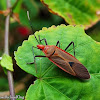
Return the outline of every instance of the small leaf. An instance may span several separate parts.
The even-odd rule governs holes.
[[[9,55],[5,54],[2,56],[1,65],[1,66],[11,71],[14,71],[13,66],[12,59]]]
[[[74,0],[41,0],[42,3],[48,8],[50,12],[57,15],[62,17],[62,19],[63,17],[65,21],[71,25],[84,25],[85,27],[85,29],[87,29],[97,23],[100,19],[100,0],[81,0],[83,1],[77,0],[78,1]]]

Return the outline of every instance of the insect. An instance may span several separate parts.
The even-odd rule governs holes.
[[[30,63],[32,64],[35,63],[35,58],[38,57],[46,57],[53,63],[61,69],[66,72],[81,79],[89,79],[90,77],[90,75],[88,71],[84,66],[85,65],[82,65],[75,57],[75,53],[74,44],[73,40],[65,49],[66,50],[62,50],[60,47],[60,43],[58,40],[55,47],[55,45],[48,45],[47,40],[44,38],[42,39],[41,40],[39,35],[39,41],[35,35],[34,33],[35,38],[38,43],[37,47],[34,47],[41,50],[45,55],[46,56],[40,55],[38,55],[34,56],[34,62]],[[73,56],[67,52],[66,51],[73,43],[74,56]],[[46,46],[45,44],[45,46],[43,45],[38,44],[42,41],[45,41]],[[29,19],[29,14],[28,17]]]

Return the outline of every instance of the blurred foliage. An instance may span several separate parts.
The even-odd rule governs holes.
[[[41,28],[46,26],[47,27],[52,26],[50,25],[56,24],[57,25],[58,23],[59,25],[62,20],[62,18],[58,17],[60,16],[54,15],[49,13],[45,6],[43,6],[39,0],[31,0],[27,1],[29,0],[24,0],[24,5],[25,3],[24,7],[25,8],[21,10],[20,15],[21,15],[20,18],[22,20],[20,20],[22,24],[26,25],[26,26],[30,27],[31,26],[27,23],[29,23],[27,18],[26,11],[28,10],[30,12],[30,16],[32,24],[34,30],[38,30],[41,29]]]
[[[95,26],[85,32],[95,40],[99,42],[100,42],[100,22],[98,22]]]
[[[100,0],[81,0],[83,1],[79,0],[75,1],[76,0],[41,0],[41,1],[49,10],[51,12],[62,17],[62,19],[63,17],[65,21],[71,25],[82,25],[86,28],[84,29],[87,29],[91,27],[95,24],[100,20]]]
[[[60,17],[56,15],[51,14],[48,10],[40,1],[41,0],[18,0],[16,7],[14,7],[13,11],[18,14],[20,19],[20,23],[16,22],[16,20],[12,18],[10,20],[10,34],[9,38],[10,48],[9,46],[10,51],[10,55],[13,57],[14,57],[13,53],[22,43],[22,41],[28,39],[28,36],[32,33],[29,22],[28,23],[27,15],[26,11],[28,10],[30,13],[31,22],[33,27],[33,32],[37,31],[38,30],[42,29],[42,27],[50,27],[52,25],[56,25],[65,24],[67,25],[64,20]],[[0,16],[0,56],[2,56],[3,55],[4,41],[5,22],[5,16],[1,15]],[[100,23],[99,21],[96,25],[86,31],[86,33],[90,35],[94,40],[99,41],[100,41]],[[17,83],[26,76],[27,73],[26,73],[19,68],[15,63],[14,59],[13,58],[14,65],[14,79],[15,83]],[[2,68],[0,66],[0,92],[3,91],[5,91],[9,89],[8,86],[7,78],[4,73]],[[16,94],[20,94],[25,95],[25,94],[27,90],[30,85],[31,84],[32,84],[34,80],[31,80],[27,82],[26,87],[25,89],[18,93]],[[6,10],[6,0],[0,0],[0,10]],[[14,6],[16,2],[16,0],[11,0],[11,5]],[[26,30],[25,28],[26,26]]]
[[[0,77],[0,91],[5,91],[9,89],[8,86],[8,80],[4,77]]]

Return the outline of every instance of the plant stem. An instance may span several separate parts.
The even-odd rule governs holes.
[[[4,50],[5,54],[9,55],[9,42],[8,44],[9,40],[9,22],[10,16],[9,14],[6,18],[5,23],[5,41]]]
[[[7,72],[8,78],[9,87],[11,98],[12,96],[11,100],[16,100],[16,99],[12,97],[15,97],[14,85],[13,81],[13,77],[12,72],[8,70]]]
[[[10,19],[10,15],[7,15],[5,22],[5,39],[4,52],[5,54],[9,55],[9,27]],[[7,73],[9,86],[10,93],[11,97],[15,97],[14,87],[13,78],[12,72],[8,70]],[[10,0],[7,0],[7,8],[10,8],[11,7],[10,2]],[[11,100],[17,100],[15,98],[11,98]]]

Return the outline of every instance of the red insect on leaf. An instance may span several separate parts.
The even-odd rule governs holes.
[[[60,43],[58,40],[55,47],[55,45],[48,45],[46,39],[44,38],[42,39],[41,40],[39,35],[39,41],[35,35],[34,33],[34,36],[36,40],[38,43],[37,47],[35,47],[36,48],[42,50],[45,55],[46,56],[42,55],[36,55],[35,57],[33,53],[34,58],[34,62],[30,63],[27,64],[34,64],[35,62],[35,58],[38,57],[46,57],[52,62],[64,71],[74,76],[78,77],[82,79],[89,79],[90,77],[90,75],[88,71],[85,67],[85,66],[80,63],[75,57],[75,56],[74,42],[73,41],[71,42],[70,43],[65,49],[66,50],[62,50],[60,47]],[[73,44],[74,54],[74,56],[73,56],[67,52],[65,51],[71,46],[69,45]],[[39,44],[43,41],[45,41],[46,46],[42,45]],[[29,15],[29,14],[28,12],[28,16],[29,22],[30,20]],[[33,31],[33,29],[31,23],[31,21],[30,24]],[[36,71],[37,73],[37,68]],[[58,46],[59,44],[59,48]],[[34,45],[33,47],[34,49]]]

